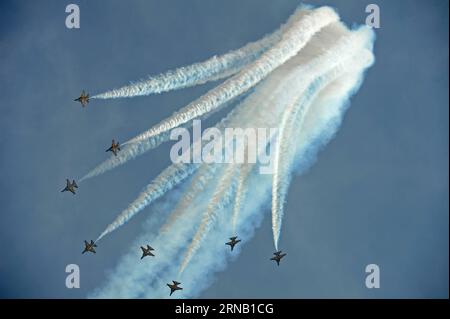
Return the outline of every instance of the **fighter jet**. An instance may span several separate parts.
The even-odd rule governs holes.
[[[81,103],[82,107],[85,107],[89,102],[89,94],[86,94],[84,90],[81,93],[80,97],[79,97],[73,101],[77,101]]]
[[[112,141],[112,143],[111,147],[106,150],[106,152],[112,151],[111,152],[116,156],[117,156],[117,152],[121,150],[120,147],[119,142],[115,142],[114,138]]]
[[[173,281],[173,284],[167,284],[167,285],[170,289],[171,290],[170,295],[170,296],[177,290],[181,290],[184,288],[178,287],[178,285],[182,284],[176,281]]]
[[[274,257],[273,257],[269,260],[274,260],[275,262],[276,260],[278,267],[281,260],[285,255],[286,257],[286,253],[282,253],[282,251],[279,251],[274,253]]]
[[[242,240],[236,240],[237,238],[237,236],[233,237],[230,237],[230,241],[225,244],[228,245],[231,247],[231,251],[233,251],[234,246]]]
[[[75,196],[75,188],[79,188],[78,187],[76,183],[74,179],[72,183],[70,183],[69,179],[66,179],[66,186],[61,192],[69,191],[73,193]]]
[[[83,255],[85,252],[89,252],[96,253],[95,249],[93,248],[97,247],[97,246],[92,239],[89,244],[86,240],[84,241],[85,247],[82,253]]]
[[[146,248],[142,246],[140,248],[142,249],[143,253],[141,259],[142,259],[146,256],[154,256],[154,254],[150,251],[154,250],[151,246],[147,245]]]

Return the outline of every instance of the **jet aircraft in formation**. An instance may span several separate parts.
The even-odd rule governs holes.
[[[141,259],[142,259],[147,256],[154,256],[154,255],[151,251],[155,250],[149,245],[148,245],[145,247],[141,246],[142,252],[143,252],[142,255]]]
[[[80,97],[77,98],[73,101],[77,101],[80,102],[83,108],[86,107],[89,102],[89,98],[90,98],[88,93],[86,94],[84,90],[81,93]]]
[[[93,240],[90,241],[90,243],[85,240],[84,242],[85,246],[85,247],[82,253],[83,254],[87,252],[96,253],[95,249],[93,248],[97,247],[97,246]]]
[[[176,281],[172,281],[173,283],[174,284],[170,284],[168,283],[167,285],[170,289],[170,295],[168,296],[171,296],[174,292],[178,290],[180,290],[184,289],[178,286],[182,283]]]
[[[71,191],[70,192],[75,195],[76,194],[75,189],[75,188],[79,188],[78,187],[74,179],[72,182],[72,183],[68,180],[70,179],[66,179],[66,186],[61,192]]]
[[[105,151],[107,152],[111,152],[115,155],[113,156],[117,156],[117,152],[121,150],[120,147],[119,142],[115,142],[114,138],[112,141],[112,145]]]
[[[239,237],[235,236],[233,237],[229,237],[230,241],[226,243],[225,244],[230,246],[231,250],[232,252],[233,250],[235,245],[241,241],[240,238],[238,241],[237,238]]]
[[[276,261],[276,262],[279,267],[279,264],[282,258],[287,255],[286,253],[282,253],[282,251],[279,251],[275,252],[273,257],[269,259],[272,260]]]

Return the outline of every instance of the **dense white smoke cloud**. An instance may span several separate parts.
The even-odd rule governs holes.
[[[210,284],[214,273],[225,268],[228,257],[237,255],[245,242],[249,240],[271,203],[274,246],[278,249],[287,191],[294,172],[301,173],[313,163],[319,150],[334,136],[341,122],[351,96],[361,85],[364,73],[374,62],[373,52],[374,32],[365,27],[350,30],[340,22],[336,12],[328,7],[317,8],[301,7],[279,30],[259,41],[227,54],[112,91],[96,96],[100,98],[128,97],[161,92],[199,84],[232,75],[229,79],[147,131],[131,139],[117,158],[107,160],[83,178],[93,177],[128,161],[167,140],[169,131],[175,127],[188,126],[191,120],[205,117],[243,94],[250,93],[232,109],[226,118],[216,125],[221,133],[226,127],[253,128],[278,128],[277,134],[268,139],[263,148],[274,150],[273,175],[260,174],[261,163],[197,164],[174,164],[165,169],[104,231],[97,240],[117,229],[157,199],[165,196],[166,201],[152,207],[153,213],[144,227],[145,233],[132,245],[133,250],[123,257],[107,282],[93,293],[91,297],[168,297],[167,283],[173,280],[181,281],[183,290],[175,292],[173,297],[194,297]],[[155,250],[156,257],[140,262],[137,247],[148,242]],[[229,237],[238,235],[242,241],[231,254],[224,244]],[[170,191],[177,184],[182,188],[181,195],[174,196]],[[224,143],[219,147],[224,150],[234,146]],[[190,177],[190,183],[183,182]],[[168,206],[163,203],[175,203]]]

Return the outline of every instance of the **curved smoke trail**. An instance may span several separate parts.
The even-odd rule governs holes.
[[[125,161],[146,151],[144,144],[164,137],[166,129],[186,125],[189,120],[207,115],[216,110],[224,103],[254,87],[254,91],[232,110],[233,116],[225,123],[230,127],[267,128],[280,126],[276,143],[271,140],[266,147],[275,144],[275,172],[273,176],[258,174],[257,170],[249,167],[261,168],[261,163],[255,165],[246,163],[241,166],[231,164],[225,169],[219,164],[181,164],[179,174],[176,168],[171,166],[156,179],[129,207],[128,213],[120,215],[107,229],[114,230],[132,217],[144,207],[195,172],[190,188],[183,187],[183,197],[166,222],[166,213],[152,214],[145,226],[145,234],[138,239],[139,243],[150,242],[157,252],[157,257],[149,262],[136,263],[140,252],[133,250],[122,258],[118,266],[104,286],[94,292],[93,297],[168,297],[166,283],[174,279],[182,282],[184,290],[176,292],[175,297],[194,297],[212,282],[214,272],[225,269],[228,257],[238,255],[240,248],[232,253],[222,245],[231,232],[238,233],[244,243],[249,240],[262,218],[262,208],[270,205],[270,195],[273,190],[272,214],[275,246],[278,247],[284,203],[292,173],[303,173],[314,161],[318,151],[334,136],[341,122],[350,97],[361,85],[364,72],[373,62],[372,47],[374,39],[373,31],[366,29],[350,30],[338,21],[337,15],[330,8],[302,9],[301,19],[294,19],[280,34],[280,39],[271,45],[258,57],[241,69],[237,74],[155,127],[133,139],[134,150],[127,155]],[[164,230],[157,233],[161,224]],[[175,200],[169,192],[170,201]],[[233,215],[230,222],[230,209]],[[225,145],[222,150],[232,146]]]
[[[239,112],[239,122],[235,119],[229,122],[230,126],[238,127],[248,125],[249,121],[256,127],[269,127],[274,126],[279,115],[273,110],[269,108],[283,99],[280,96],[287,88],[278,81],[276,75],[273,80],[262,83],[261,87],[257,88],[256,93],[260,93],[251,96],[244,100],[236,109],[242,109]],[[186,211],[188,206],[191,205],[193,200],[198,193],[201,192],[214,176],[214,174],[217,169],[217,165],[201,165],[201,169],[197,173],[190,185],[189,190],[183,196],[169,217],[167,221],[161,228],[161,232],[167,232],[176,220]],[[241,179],[243,180],[250,172],[254,165],[244,163],[245,169],[241,170]],[[236,225],[238,213],[233,216],[233,224]],[[268,112],[272,112],[272,117],[268,119],[265,115]],[[261,92],[268,91],[272,93],[267,96]],[[288,65],[286,69],[292,71],[292,66]],[[283,72],[283,76],[286,76],[286,70],[277,70]],[[247,153],[245,153],[243,158],[247,158]],[[239,202],[236,206],[240,206]],[[240,197],[242,194],[238,194]]]
[[[273,182],[272,191],[272,225],[275,249],[278,250],[278,243],[280,235],[284,203],[290,181],[290,172],[288,168],[291,167],[291,158],[296,146],[289,142],[290,138],[293,134],[293,127],[300,128],[302,124],[305,112],[308,112],[308,107],[321,89],[341,74],[345,73],[352,69],[359,69],[363,70],[368,67],[373,63],[373,55],[366,49],[368,41],[372,38],[372,31],[365,27],[363,27],[346,36],[344,36],[333,48],[317,59],[310,63],[311,68],[307,74],[303,79],[304,86],[301,90],[302,93],[297,101],[294,100],[285,110],[280,125],[279,140],[275,154]],[[355,56],[355,52],[360,54]],[[283,160],[285,163],[282,167]],[[299,117],[296,115],[300,113]]]
[[[179,274],[180,276],[182,274],[194,255],[217,218],[218,211],[225,208],[231,201],[234,194],[236,194],[236,187],[239,183],[239,181],[247,178],[252,169],[257,164],[251,163],[245,163],[241,169],[235,164],[229,164],[225,170],[215,189],[212,197],[203,216],[202,221],[195,234],[195,235],[186,251],[185,256],[180,267]],[[267,145],[273,141],[276,135],[276,132],[271,132],[271,134],[262,148],[258,150],[260,154],[265,152]],[[244,159],[247,158],[249,152],[247,143],[244,142]],[[234,216],[235,220],[235,225],[233,225],[233,233],[236,229],[238,213]],[[239,200],[239,206],[241,205],[242,197]],[[227,146],[232,148],[232,145]]]

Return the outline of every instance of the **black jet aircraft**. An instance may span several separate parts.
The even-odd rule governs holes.
[[[81,103],[82,107],[85,107],[89,102],[89,94],[86,94],[84,90],[81,93],[80,97],[79,97],[73,101],[77,101]]]
[[[230,241],[224,244],[231,246],[229,247],[231,247],[231,251],[233,251],[234,246],[242,240],[237,240],[237,236],[233,237],[230,237]]]
[[[184,289],[178,286],[178,285],[182,284],[176,281],[173,281],[173,284],[167,284],[167,285],[170,289],[171,290],[170,295],[171,296],[176,290],[180,290]]]
[[[120,147],[119,142],[115,142],[114,138],[112,141],[112,143],[111,147],[106,150],[106,152],[111,152],[116,156],[117,156],[117,152],[121,150]]]
[[[273,257],[269,260],[274,260],[275,262],[276,260],[278,267],[281,260],[285,255],[286,257],[286,253],[282,253],[282,251],[279,251],[274,253],[274,257]]]
[[[62,192],[69,191],[75,195],[75,188],[79,188],[78,187],[74,179],[72,183],[68,180],[70,179],[66,179],[66,187],[62,190],[60,191]]]
[[[146,248],[142,246],[140,248],[142,249],[143,253],[141,259],[142,259],[147,256],[154,256],[154,255],[151,251],[155,250],[150,246],[148,245],[147,244]]]
[[[89,252],[96,253],[95,249],[93,248],[97,247],[97,246],[92,239],[89,244],[86,240],[84,241],[85,247],[82,253],[83,255],[85,252]]]

